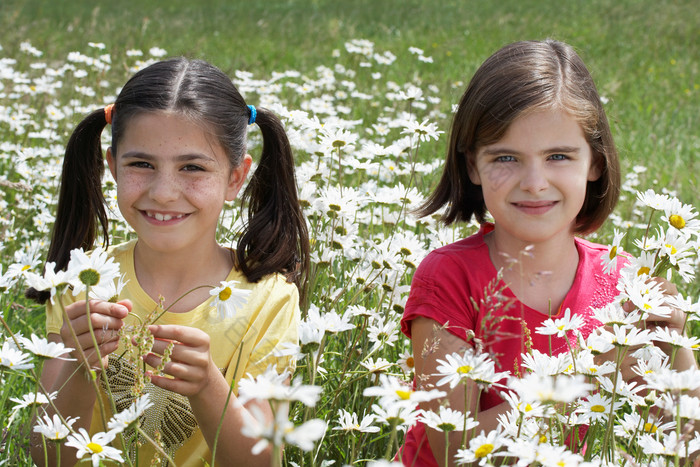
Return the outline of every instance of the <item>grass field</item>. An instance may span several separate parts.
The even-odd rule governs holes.
[[[334,430],[342,407],[361,415],[375,410],[361,391],[379,383],[379,374],[386,371],[407,382],[411,377],[396,364],[411,348],[396,327],[415,265],[427,251],[472,232],[474,225],[446,229],[406,216],[406,202],[417,204],[430,190],[440,173],[452,112],[472,73],[489,55],[503,45],[516,40],[554,38],[573,44],[589,67],[604,99],[628,185],[615,215],[594,238],[603,243],[611,241],[614,227],[630,228],[624,248],[634,251],[631,240],[642,236],[648,214],[635,201],[634,191],[650,189],[675,195],[683,202],[698,206],[700,135],[700,10],[694,1],[538,1],[532,0],[419,2],[415,1],[285,1],[113,2],[2,0],[0,12],[0,276],[17,264],[40,271],[51,225],[62,149],[71,130],[84,114],[109,102],[140,62],[162,54],[207,59],[233,77],[248,102],[288,110],[305,110],[323,122],[343,121],[350,134],[344,153],[317,154],[313,149],[319,136],[288,117],[284,122],[295,138],[300,184],[317,192],[302,191],[302,199],[323,204],[332,198],[328,190],[342,182],[349,211],[331,219],[314,207],[307,209],[315,251],[309,308],[343,316],[351,308],[353,330],[329,334],[297,365],[304,382],[323,386],[322,398],[312,410],[295,405],[290,416],[297,424],[316,417],[328,422],[328,431],[310,454],[291,447],[285,451],[285,464],[322,465],[323,461],[364,464],[366,460],[384,458],[399,441],[385,425],[377,434]],[[0,465],[27,465],[28,411],[19,411],[12,426],[7,421],[16,403],[10,400],[35,389],[31,375],[0,368],[0,384],[12,389],[0,394]],[[43,309],[22,297],[23,281],[0,285],[0,311],[12,332],[43,334]],[[436,139],[403,141],[402,123],[406,118],[434,123],[443,133]],[[677,284],[681,292],[697,303],[700,287],[696,280]],[[414,103],[395,96],[418,89],[423,97]],[[371,143],[387,149],[385,155],[369,156],[364,148]],[[131,235],[117,218],[114,229],[117,239]],[[332,168],[342,156],[346,165],[339,179]],[[367,42],[354,44],[366,51],[352,51],[347,42],[360,39]],[[75,61],[70,52],[79,52],[93,61]],[[392,244],[407,247],[390,259]],[[252,132],[253,155],[259,137]],[[230,240],[230,233],[222,229],[222,241]],[[238,217],[232,208],[226,219]]]
[[[507,2],[445,1],[435,6],[413,0],[404,1],[216,2],[119,2],[5,1],[2,6],[2,46],[10,52],[26,39],[52,59],[59,60],[69,51],[84,49],[87,41],[103,42],[115,56],[131,48],[163,47],[169,54],[205,58],[226,71],[243,70],[264,76],[274,71],[294,69],[302,72],[328,62],[333,49],[340,49],[348,39],[361,38],[373,41],[381,49],[404,54],[409,46],[421,48],[435,60],[433,64],[420,64],[403,59],[387,70],[385,79],[401,82],[415,78],[438,86],[445,105],[456,102],[471,74],[486,57],[505,43],[521,39],[553,37],[573,44],[591,68],[601,94],[612,100],[608,110],[614,123],[616,140],[625,162],[644,164],[661,177],[658,184],[683,191],[688,202],[697,190],[698,149],[697,110],[700,105],[700,29],[700,11],[692,1],[577,1],[563,2],[530,0]],[[121,84],[128,72],[114,68],[110,81]],[[449,125],[446,120],[439,123],[442,129]]]

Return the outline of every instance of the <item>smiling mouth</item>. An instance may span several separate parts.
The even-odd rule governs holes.
[[[146,211],[142,211],[147,217],[155,219],[159,221],[167,221],[175,219],[179,219],[183,218],[189,214],[175,214],[177,215],[169,214],[164,214],[157,212]]]
[[[547,207],[555,205],[559,201],[534,201],[530,202],[526,201],[524,202],[513,202],[512,204],[518,207],[529,208],[540,208]]]

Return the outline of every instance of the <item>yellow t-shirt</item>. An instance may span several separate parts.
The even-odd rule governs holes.
[[[278,357],[273,354],[287,343],[298,344],[298,326],[300,318],[298,292],[296,286],[287,282],[281,274],[268,275],[256,283],[249,283],[243,274],[234,268],[225,280],[239,280],[238,288],[252,290],[245,305],[238,310],[233,317],[224,320],[217,315],[216,308],[212,306],[213,297],[187,313],[165,313],[156,324],[174,324],[194,327],[205,331],[211,338],[210,352],[214,362],[224,375],[227,382],[237,382],[233,392],[237,394],[237,383],[248,374],[256,376],[264,372],[269,365],[276,365],[278,372],[288,369],[293,370],[294,362],[290,357]],[[201,466],[203,459],[212,464],[210,451],[193,415],[187,398],[148,383],[146,388],[154,405],[146,411],[141,428],[151,437],[159,433],[165,449],[178,466]],[[128,281],[119,298],[132,300],[134,314],[143,317],[156,308],[158,304],[139,286],[134,269],[134,248],[136,240],[109,248],[109,253],[120,266],[120,271]],[[130,390],[134,380],[134,367],[125,360],[118,358],[124,350],[122,346],[110,355],[110,362],[106,371],[118,412],[128,408],[134,400]],[[63,321],[60,307],[47,304],[47,333],[59,334]],[[139,451],[139,465],[149,465],[155,451],[147,442]],[[97,403],[93,411],[91,433],[107,431],[102,425],[99,407]],[[85,297],[74,297],[67,292],[62,298],[62,303],[66,305]],[[109,401],[104,391],[102,395],[110,419]],[[138,320],[130,316],[126,324],[137,324]]]

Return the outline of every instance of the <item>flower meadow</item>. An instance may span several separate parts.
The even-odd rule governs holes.
[[[419,219],[410,213],[427,195],[443,163],[444,130],[454,109],[438,95],[438,86],[422,81],[418,72],[403,83],[383,78],[397,59],[431,67],[432,58],[420,49],[385,51],[371,41],[356,39],[328,56],[328,64],[311,70],[271,72],[268,76],[239,69],[231,76],[249,103],[274,110],[283,119],[298,162],[297,181],[308,224],[313,254],[308,293],[303,304],[299,347],[284,349],[297,360],[295,375],[278,375],[273,372],[239,382],[241,400],[262,396],[282,415],[270,427],[244,426],[246,435],[262,439],[253,450],[273,445],[284,465],[390,465],[406,431],[417,419],[442,432],[463,431],[466,439],[452,463],[540,465],[683,465],[700,452],[700,438],[693,425],[700,420],[700,400],[687,394],[700,387],[700,371],[673,371],[674,353],[681,348],[700,349],[696,320],[700,319],[697,282],[700,223],[696,209],[667,189],[649,189],[651,175],[644,166],[632,166],[624,178],[622,200],[607,224],[592,239],[611,246],[599,261],[613,270],[619,260],[626,263],[614,303],[593,312],[606,327],[584,340],[576,332],[582,323],[566,314],[528,332],[570,337],[569,351],[556,357],[532,351],[523,356],[523,374],[496,371],[492,358],[477,345],[464,352],[446,355],[438,370],[441,377],[436,387],[414,387],[412,348],[398,326],[416,267],[429,251],[476,232],[477,224],[443,227],[436,216]],[[52,358],[71,358],[70,349],[45,341],[43,308],[22,297],[27,286],[60,294],[68,286],[106,300],[119,296],[121,273],[99,248],[90,255],[75,250],[66,272],[43,264],[51,229],[66,136],[83,115],[115,100],[117,82],[168,53],[165,49],[131,50],[116,56],[98,42],[62,57],[49,57],[26,41],[17,51],[0,50],[0,314],[0,383],[5,388],[0,395],[0,465],[29,464],[30,433],[40,433],[45,443],[66,443],[78,449],[78,457],[94,464],[135,463],[126,448],[136,451],[143,411],[151,404],[147,395],[106,422],[106,431],[94,435],[73,429],[70,414],[47,417],[40,408],[54,397],[37,384],[43,361]],[[492,433],[479,430],[478,416],[443,407],[437,413],[420,411],[417,403],[441,397],[470,379],[484,391],[505,389],[511,409]],[[103,190],[111,208],[111,245],[134,236],[116,208],[116,186],[107,174]],[[247,299],[231,283],[211,284],[218,312],[227,317]],[[231,245],[243,221],[239,204],[229,204],[220,223],[220,242]],[[666,316],[674,310],[685,313],[685,333],[645,324],[656,316]],[[145,327],[125,330],[123,339],[135,342],[132,359],[151,347]],[[681,291],[670,299],[650,277],[665,277]],[[625,382],[620,375],[620,361],[633,356],[635,378]],[[261,138],[251,126],[249,149],[255,158]],[[608,351],[616,357],[609,362],[594,357]],[[501,301],[498,284],[493,284],[491,299]],[[662,345],[672,349],[670,358],[658,349]],[[107,130],[102,142],[110,144]]]

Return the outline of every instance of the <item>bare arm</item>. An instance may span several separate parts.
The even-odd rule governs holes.
[[[42,386],[49,392],[59,392],[53,404],[61,416],[66,417],[78,418],[72,428],[77,431],[81,427],[89,430],[94,406],[97,396],[87,374],[78,351],[74,350],[71,354],[76,361],[69,361],[54,359],[46,361],[43,367],[41,378]],[[122,325],[122,320],[132,305],[127,301],[116,304],[99,301],[91,301],[91,316],[96,338],[105,363],[107,356],[118,347],[118,337],[116,332]],[[65,321],[60,334],[48,334],[49,342],[62,342],[68,347],[74,348],[81,347],[91,367],[97,367],[97,357],[89,330],[84,301],[78,301],[66,307],[66,313],[69,319],[68,324]],[[39,434],[31,432],[31,453],[36,465],[53,465],[56,461],[55,443],[46,442],[47,454],[45,459],[43,443]],[[64,442],[61,446],[61,465],[72,465],[77,461],[75,448],[67,447]],[[50,416],[56,413],[52,405],[45,405],[44,410]],[[72,326],[77,338],[76,343],[68,326]]]
[[[427,318],[419,317],[412,321],[411,330],[415,365],[416,379],[419,389],[427,390],[432,389],[440,377],[434,376],[437,372],[437,359],[444,359],[445,355],[457,352],[462,352],[469,347],[467,343],[446,330],[434,320]],[[479,427],[467,431],[467,444],[473,435],[483,431],[487,433],[498,426],[497,415],[507,412],[509,407],[506,402],[489,409],[479,412],[477,407],[478,389],[474,383],[468,381],[466,385],[460,384],[451,390],[447,384],[438,388],[447,392],[447,397],[420,404],[422,409],[427,410],[437,411],[440,405],[447,403],[451,409],[465,412],[465,400],[469,402],[466,411],[479,421]],[[458,449],[462,447],[463,432],[454,430],[449,436],[448,458],[446,463],[445,454],[446,441],[444,433],[434,430],[426,426],[426,430],[430,446],[436,459],[441,466],[454,464],[454,458]]]

